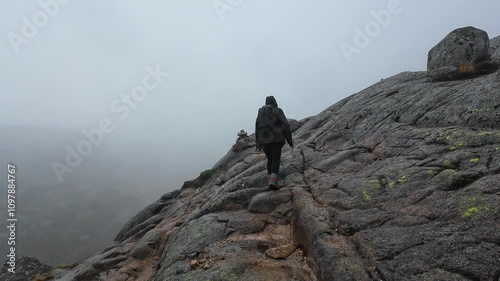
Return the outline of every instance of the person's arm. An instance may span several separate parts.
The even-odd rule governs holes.
[[[283,125],[283,133],[286,140],[289,145],[293,147],[293,141],[290,126],[288,121],[284,113],[280,108],[276,108],[276,114],[282,123]]]
[[[258,120],[259,122],[259,116],[261,113],[260,109],[258,112],[258,115],[256,119],[255,126],[255,131],[256,149],[259,150],[261,149],[259,139],[258,128],[259,124]]]
[[[255,134],[256,142],[258,145],[258,131],[257,133],[258,129],[258,116],[255,123]]]

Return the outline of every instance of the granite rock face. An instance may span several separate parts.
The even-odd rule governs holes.
[[[318,115],[294,123],[295,148],[285,147],[283,151],[280,190],[274,191],[268,189],[265,156],[251,148],[236,152],[230,151],[213,168],[200,185],[186,185],[183,189],[167,194],[130,220],[117,237],[115,244],[80,263],[60,276],[56,280],[264,280],[325,280],[392,280],[500,280],[500,71],[465,80],[432,82],[427,72],[404,72],[382,81],[329,107]]]

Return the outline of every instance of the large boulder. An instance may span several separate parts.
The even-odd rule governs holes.
[[[435,81],[446,80],[453,80],[480,74],[489,73],[496,69],[496,65],[491,62],[491,58],[489,54],[490,44],[488,35],[485,31],[472,27],[463,27],[455,30],[448,34],[445,38],[429,51],[427,69],[430,78]]]
[[[500,66],[500,36],[498,36],[490,40],[490,55],[493,62],[498,66]]]

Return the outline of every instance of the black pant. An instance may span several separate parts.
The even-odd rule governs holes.
[[[269,175],[272,173],[278,174],[279,170],[281,154],[281,150],[284,145],[284,143],[271,143],[269,144],[265,144],[263,149],[267,158],[268,162],[267,163],[267,170]]]

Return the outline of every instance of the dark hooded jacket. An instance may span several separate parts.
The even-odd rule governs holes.
[[[266,99],[266,105],[265,105],[259,109],[255,127],[256,142],[258,146],[271,143],[285,143],[285,141],[291,146],[293,146],[293,142],[289,124],[283,110],[279,108],[275,98],[269,95]]]

